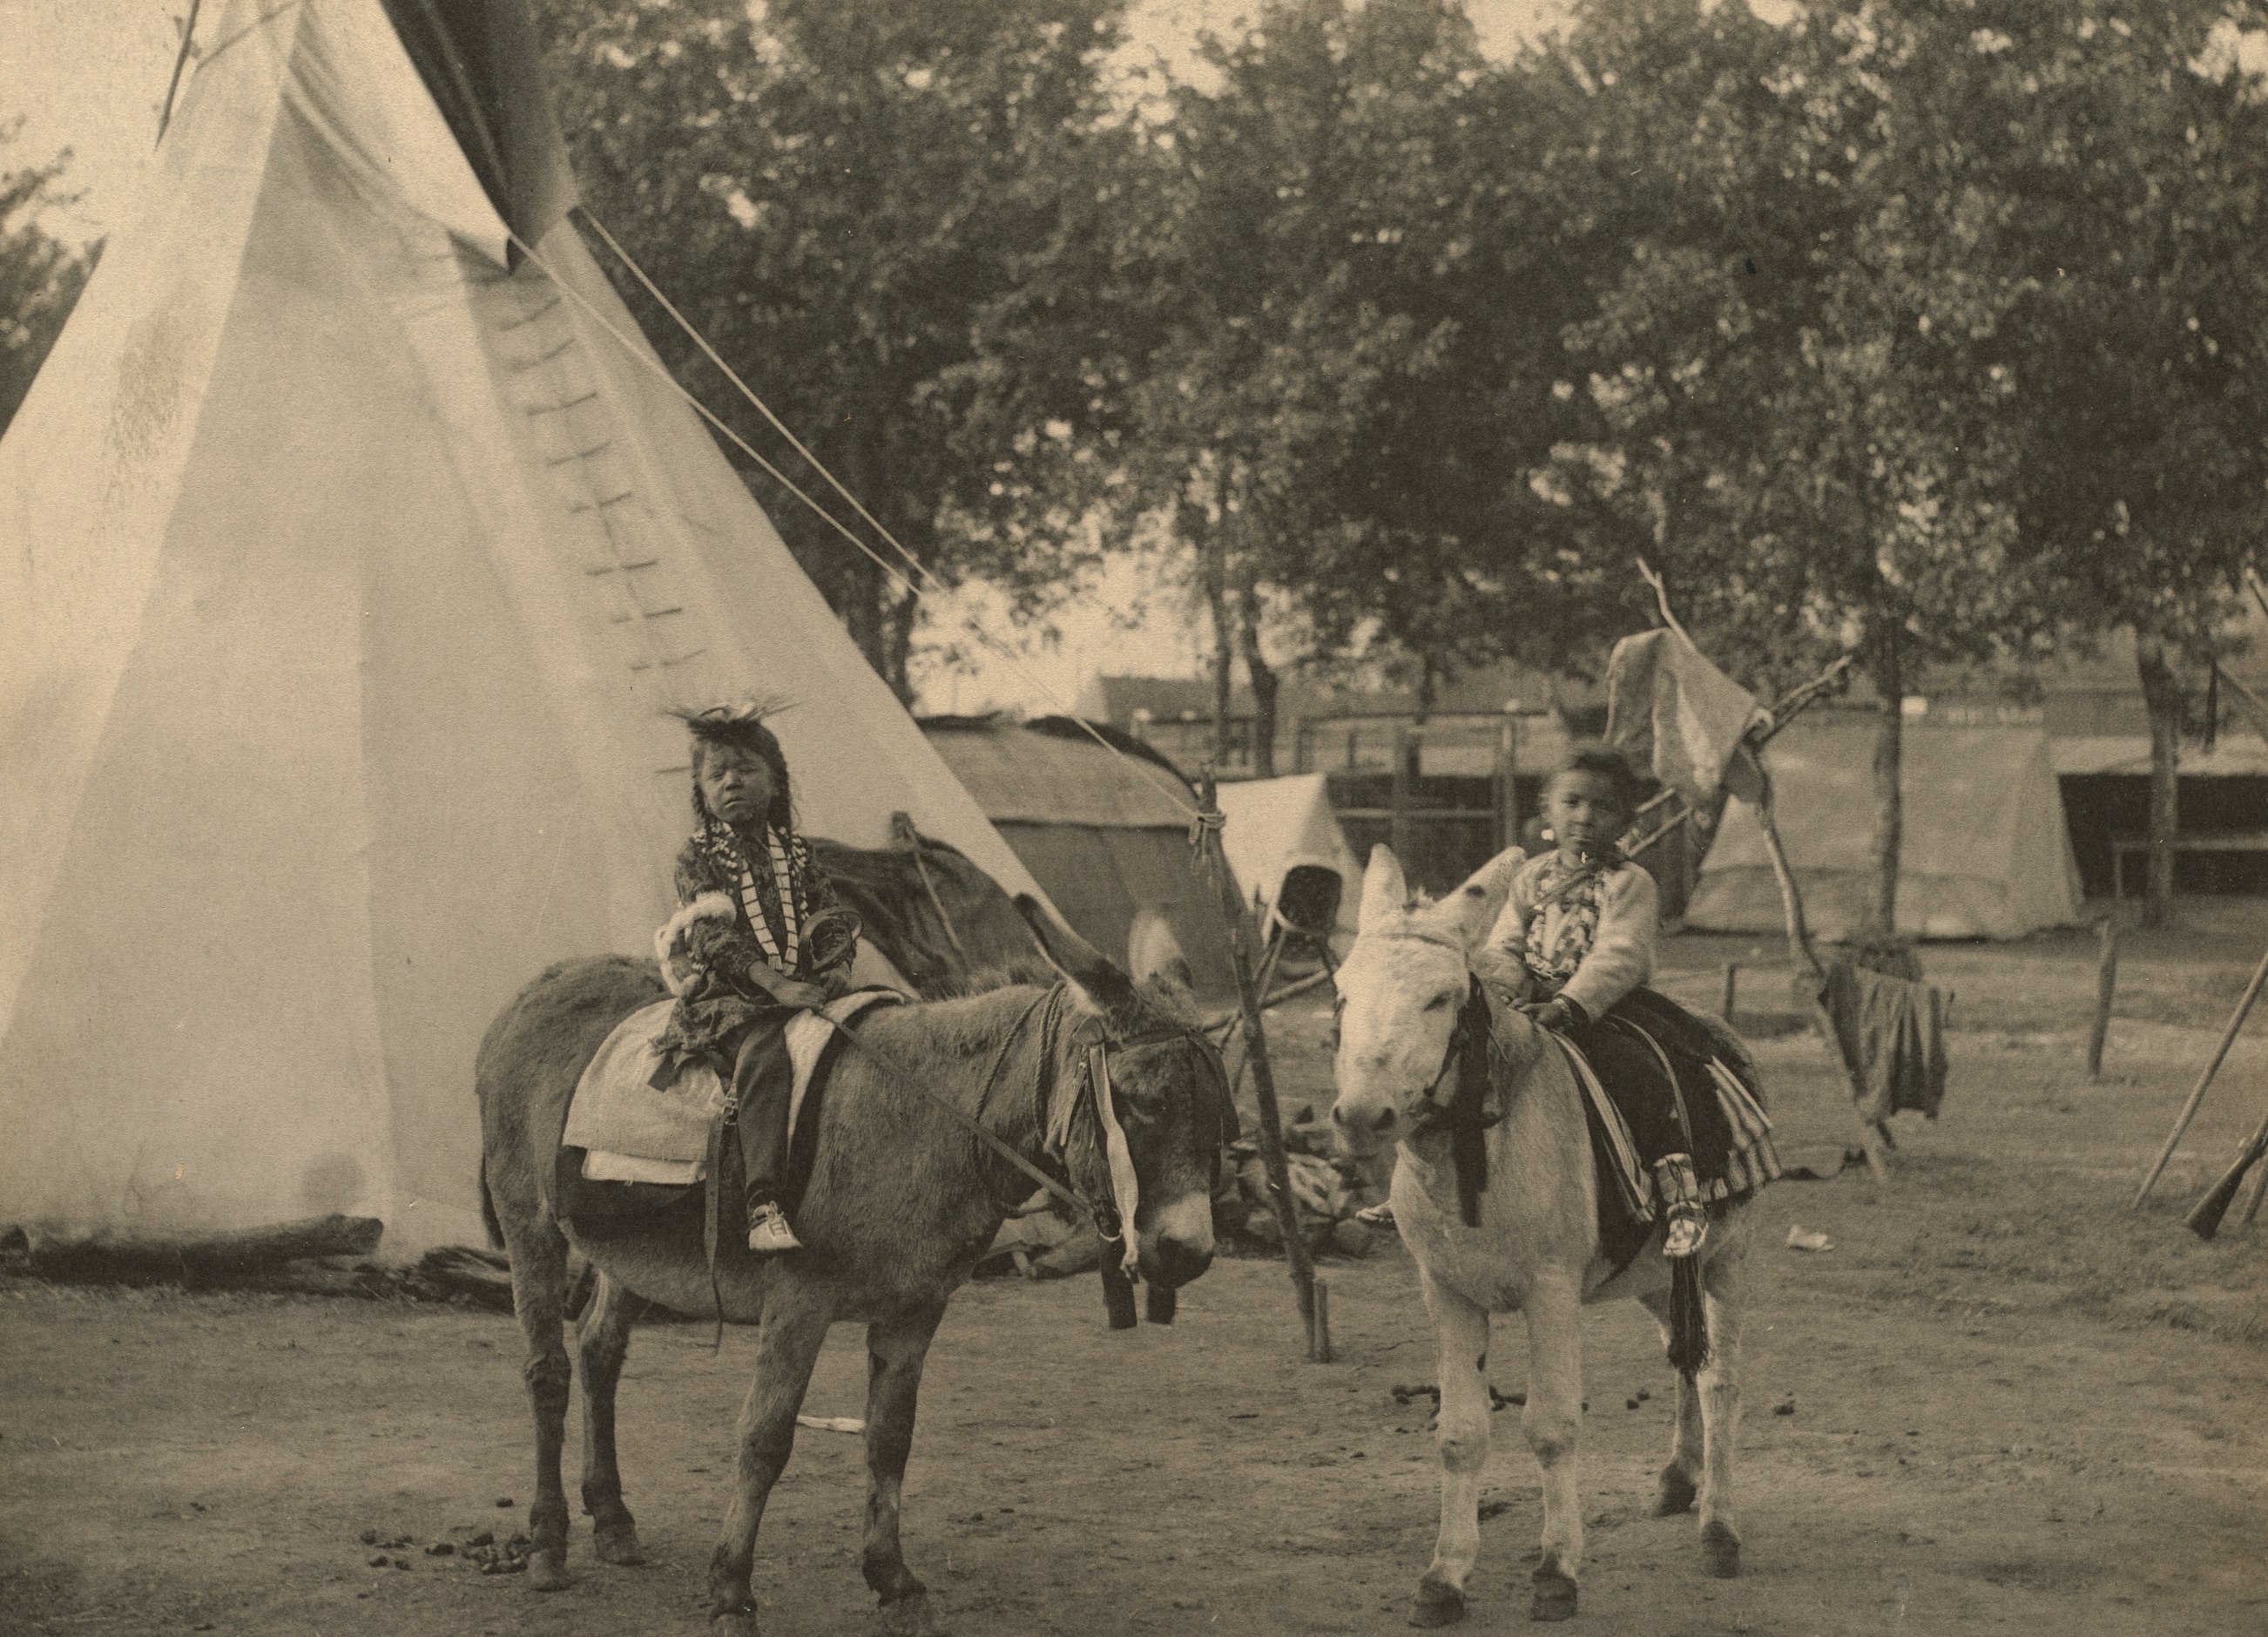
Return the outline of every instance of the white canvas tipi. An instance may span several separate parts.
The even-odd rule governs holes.
[[[472,1058],[489,1018],[549,961],[644,948],[668,907],[667,867],[688,821],[683,732],[663,710],[777,693],[801,702],[777,719],[810,832],[880,846],[898,809],[1017,891],[1034,883],[844,634],[691,411],[644,365],[652,357],[563,213],[570,188],[518,0],[435,5],[429,0],[238,0],[211,31],[162,145],[140,219],[117,234],[0,451],[0,1222],[158,1232],[249,1226],[333,1210],[382,1216],[390,1255],[478,1237]]]

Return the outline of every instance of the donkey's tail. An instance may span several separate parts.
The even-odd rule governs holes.
[[[1709,1343],[1706,1310],[1702,1294],[1700,1257],[1694,1255],[1672,1259],[1669,1303],[1668,1360],[1686,1380],[1691,1381],[1709,1359]]]
[[[479,1176],[481,1216],[491,1247],[502,1249],[505,1242],[500,1221],[496,1211],[487,1176],[484,1155],[480,1162]]]

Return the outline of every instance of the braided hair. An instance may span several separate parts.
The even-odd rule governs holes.
[[[772,778],[772,796],[766,815],[767,823],[784,836],[792,833],[796,826],[791,778],[783,748],[763,719],[782,707],[775,702],[739,706],[718,706],[697,712],[672,712],[686,725],[692,740],[691,799],[695,813],[704,827],[716,820],[706,806],[700,782],[704,754],[712,748],[731,748],[758,755],[769,766]]]

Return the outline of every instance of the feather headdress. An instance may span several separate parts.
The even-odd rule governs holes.
[[[684,723],[692,737],[699,741],[762,752],[777,751],[777,739],[767,724],[768,719],[793,707],[796,702],[780,696],[752,697],[735,704],[719,704],[699,710],[673,709],[667,712]]]
[[[695,743],[692,806],[704,828],[716,822],[703,797],[699,771],[702,746],[729,747],[762,756],[771,766],[774,778],[773,802],[767,821],[780,830],[792,830],[794,822],[791,780],[784,752],[767,719],[792,707],[796,701],[776,696],[752,697],[738,704],[713,706],[697,711],[673,709],[668,712],[684,723]]]

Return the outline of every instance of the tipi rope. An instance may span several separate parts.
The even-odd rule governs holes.
[[[655,375],[737,448],[872,562],[909,597],[919,601],[924,591],[756,450],[672,375],[649,349],[637,343],[598,306],[562,280],[517,232],[508,229],[512,242],[552,284],[614,337],[633,360]],[[1197,815],[1184,791],[1161,770],[1127,755],[1064,704],[1058,696],[1033,673],[1015,652],[971,619],[964,628],[1002,658],[1070,720],[1122,763],[1145,777],[1182,812],[1193,819]],[[665,300],[662,304],[748,399],[834,486],[850,498],[849,492],[729,368],[683,317]],[[941,583],[852,498],[851,504],[931,585],[943,591]],[[587,211],[578,210],[650,291],[652,284]]]

